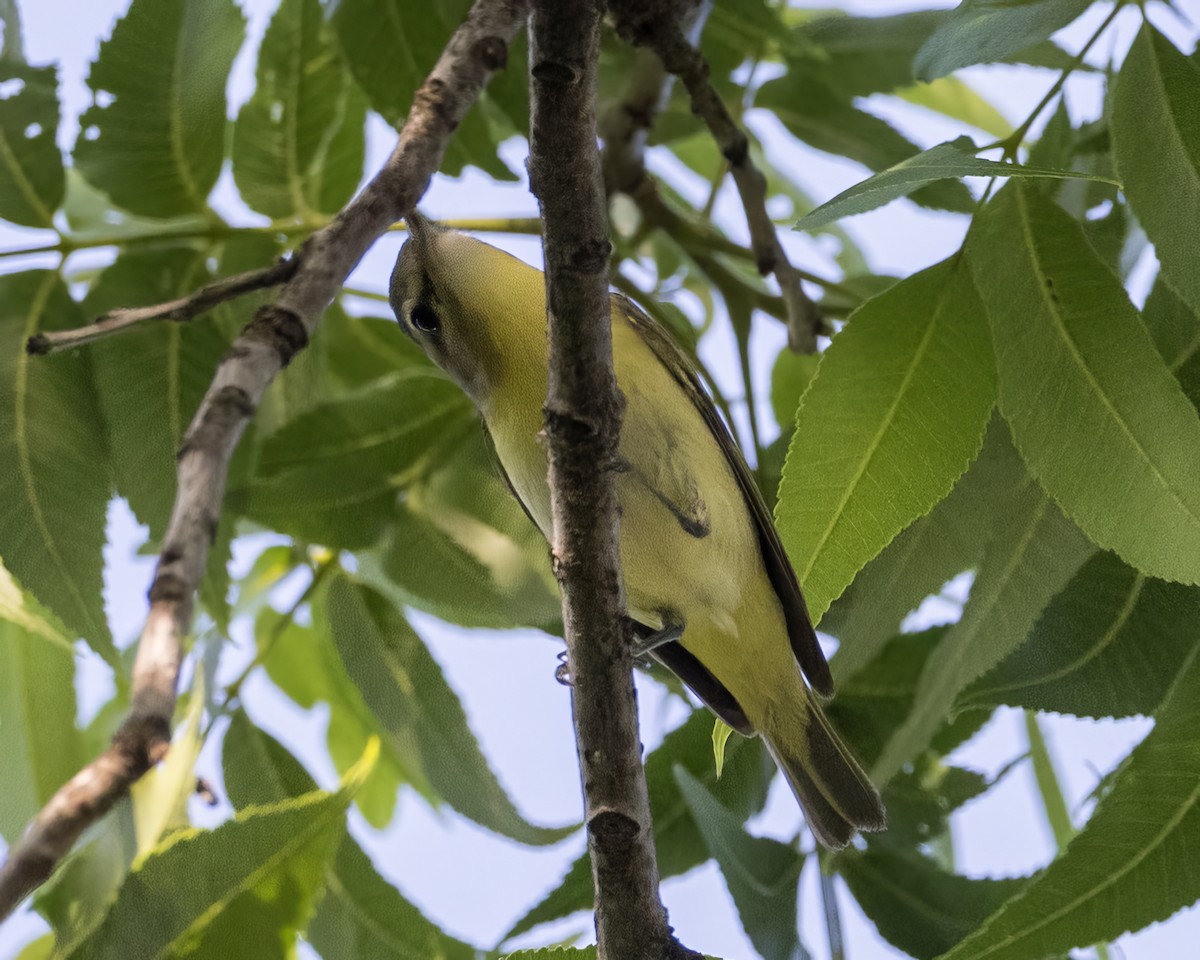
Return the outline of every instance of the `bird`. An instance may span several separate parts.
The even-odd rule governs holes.
[[[754,476],[688,358],[667,330],[623,295],[611,293],[613,368],[626,401],[615,483],[620,511],[620,555],[636,655],[650,655],[671,670],[718,716],[742,736],[760,736],[792,790],[816,839],[829,850],[843,848],[857,832],[886,829],[886,815],[880,796],[822,709],[821,700],[833,696],[833,681],[795,575]],[[400,326],[467,395],[483,419],[508,487],[548,541],[552,535],[547,453],[539,438],[547,394],[549,358],[544,275],[540,270],[485,242],[412,212],[406,219],[408,234],[390,278],[389,301]]]

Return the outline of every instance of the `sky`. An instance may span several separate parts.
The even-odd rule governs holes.
[[[462,631],[415,612],[411,618],[458,692],[485,753],[522,812],[535,823],[560,824],[578,820],[580,799],[567,689],[553,681],[558,643],[534,631]],[[559,878],[583,848],[579,837],[549,850],[530,850],[495,837],[454,814],[434,812],[409,792],[403,793],[392,826],[378,834],[352,813],[352,828],[382,872],[448,932],[487,947]],[[985,796],[955,815],[953,829],[959,870],[971,876],[1020,876],[1048,863],[1054,849],[1027,763],[1021,763]],[[76,118],[87,104],[86,66],[128,0],[19,0],[30,62],[59,62],[64,115],[60,141],[67,150],[77,134]],[[959,247],[967,219],[928,211],[902,201],[845,223],[877,272],[908,274],[937,262]],[[672,923],[683,942],[716,957],[753,957],[716,866],[711,863],[662,886]],[[1091,722],[1050,716],[1044,722],[1071,810],[1078,811],[1101,774],[1114,766],[1151,727],[1145,720]],[[118,643],[130,643],[140,630],[153,560],[134,556],[146,534],[119,501],[110,512],[106,600]],[[305,760],[324,786],[338,780],[324,750],[325,712],[303,713],[257,674],[244,690],[253,717]],[[526,184],[500,185],[470,172],[459,180],[437,177],[420,207],[433,217],[536,215]],[[803,147],[783,136],[773,119],[752,112],[748,119],[777,164],[795,170],[817,200],[827,199],[866,176],[862,168]],[[1019,121],[1053,81],[1051,74],[1017,66],[967,69],[962,76],[1012,120]],[[993,774],[1026,749],[1020,712],[1002,709],[984,731],[953,756],[954,761]],[[1117,943],[1127,960],[1184,956],[1200,938],[1200,911],[1193,909]],[[960,126],[918,109],[871,99],[867,102],[923,147],[960,135]],[[231,115],[253,89],[254,54],[273,0],[240,0],[249,21],[249,39],[235,64],[229,86]],[[901,955],[883,943],[843,889],[842,904],[848,958],[883,960]],[[639,677],[644,742],[649,750],[682,718],[683,708]],[[815,872],[807,867],[801,881],[802,938],[817,960],[828,959]],[[788,840],[799,826],[799,812],[778,779],[765,811],[750,824],[754,832]],[[367,255],[350,282],[383,292],[401,238],[390,235]],[[719,330],[704,343],[705,357],[730,395],[740,393],[731,338]],[[92,657],[80,656],[80,711],[85,720],[102,703],[111,686]],[[28,913],[0,926],[0,960],[9,960],[45,927]],[[784,232],[793,260],[814,271],[834,272],[826,242]],[[784,340],[780,325],[758,322],[754,342],[756,375],[765,386],[771,360]],[[969,583],[960,579],[943,599],[929,601],[913,618],[914,627],[954,618]],[[1139,19],[1133,10],[1123,13],[1092,59],[1119,58],[1135,34]],[[1101,91],[1095,78],[1078,77],[1067,87],[1075,119],[1098,115]],[[902,0],[861,0],[837,5],[859,14],[877,15],[951,3],[915,3]],[[238,222],[261,222],[240,205],[227,172],[214,195],[219,210]],[[395,137],[377,117],[369,128],[367,171],[380,165]],[[669,157],[652,154],[650,164],[688,191],[708,188]],[[735,237],[746,237],[735,193],[726,186],[715,213]],[[1108,10],[1104,5],[1059,35],[1064,46],[1076,50]],[[540,247],[536,237],[485,237],[540,266]],[[1159,10],[1152,19],[1186,49],[1193,48],[1197,32]],[[54,236],[0,226],[0,249],[52,240]],[[579,916],[540,931],[539,938],[590,931],[591,917]],[[226,804],[210,810],[196,802],[191,810],[198,824],[213,825],[231,813]],[[112,254],[85,250],[71,259],[73,270],[104,265]],[[201,757],[200,772],[220,783],[215,738]],[[240,542],[234,566],[243,571],[265,541]],[[514,171],[523,172],[524,143],[513,140],[503,150]],[[1154,274],[1149,257],[1134,272],[1135,296]],[[1178,5],[1200,24],[1200,0],[1182,0]],[[51,260],[7,261],[5,269],[53,265]],[[235,637],[247,657],[254,644],[244,629]],[[239,673],[244,661],[224,664],[226,680]]]

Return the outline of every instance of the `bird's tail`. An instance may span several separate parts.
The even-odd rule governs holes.
[[[787,780],[816,838],[827,848],[838,849],[846,846],[855,831],[878,831],[886,828],[886,814],[878,793],[846,745],[836,733],[820,706],[803,687],[797,676],[800,694],[772,704],[770,713],[756,723],[764,743]]]

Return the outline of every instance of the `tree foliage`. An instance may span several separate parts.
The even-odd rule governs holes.
[[[785,318],[782,300],[713,211],[728,165],[676,86],[650,132],[657,205],[614,205],[616,284],[665,321],[691,356],[710,329],[733,328],[747,405],[714,396],[739,433],[820,627],[838,640],[833,716],[884,790],[892,826],[825,862],[895,948],[916,958],[1031,960],[1110,940],[1200,900],[1200,412],[1200,59],[1172,39],[1167,6],[1032,0],[870,18],[794,9],[760,0],[718,0],[700,38],[715,86],[734,116],[774,117],[783,138],[855,163],[863,179],[833,199],[810,197],[802,172],[749,132],[779,229],[805,232],[836,252],[828,276],[804,274],[834,333],[818,359],[780,352],[767,385],[751,376],[750,334]],[[585,856],[495,944],[469,945],[442,931],[382,876],[345,826],[352,804],[375,829],[388,826],[403,789],[523,845],[553,844],[579,829],[530,823],[498,780],[459,699],[408,616],[415,609],[464,627],[562,629],[545,543],[504,489],[470,405],[376,307],[383,279],[332,304],[313,343],[271,387],[236,456],[205,582],[171,759],[88,835],[32,905],[52,928],[57,957],[290,957],[302,937],[325,959],[502,956],[509,939],[593,906]],[[50,358],[27,355],[25,341],[115,307],[168,301],[213,278],[267,265],[330,219],[363,180],[367,116],[398,123],[469,2],[281,0],[257,49],[253,94],[235,110],[226,99],[230,68],[245,45],[245,17],[234,0],[132,0],[88,69],[93,101],[63,154],[56,64],[26,64],[11,41],[0,64],[0,218],[29,231],[27,250],[61,254],[57,269],[27,269],[5,252],[0,298],[0,833],[11,847],[30,818],[106,739],[128,702],[130,657],[115,645],[102,594],[107,507],[121,497],[158,544],[175,494],[175,451],[218,361],[250,313],[243,299],[183,325],[164,322]],[[1093,813],[1046,870],[1028,878],[969,879],[946,854],[950,815],[995,783],[946,759],[1002,705],[1086,717],[1154,716],[1155,730],[1105,782]],[[813,844],[752,837],[745,822],[763,809],[774,769],[757,742],[730,738],[718,776],[710,715],[695,711],[646,758],[661,876],[716,861],[749,940],[766,960],[804,956],[794,904]],[[841,220],[903,198],[962,220],[962,249],[909,277],[874,273]],[[524,40],[457,134],[443,170],[516,180],[499,145],[529,130]],[[325,705],[328,754],[342,785],[325,793],[296,757],[258,725],[242,681],[256,669],[300,709]],[[1048,96],[1014,129],[957,71],[990,63],[1023,64],[1043,81]],[[202,746],[218,750],[234,815],[212,830],[189,823],[192,764]],[[1095,50],[1117,16],[1143,19],[1128,53],[1109,63],[1060,48],[1051,36],[1090,10]],[[919,634],[902,631],[907,615],[967,570],[974,579],[959,622]],[[618,110],[639,61],[615,35],[603,37],[600,112]],[[87,726],[76,723],[77,656],[96,657],[113,678],[111,699]],[[923,150],[885,118],[898,101],[937,113],[961,134]],[[1086,70],[1107,86],[1101,115],[1078,117],[1059,97],[1069,78]],[[253,660],[234,681],[215,681],[241,655],[225,641],[239,629],[254,636]],[[225,171],[242,204],[219,215],[212,193]],[[111,254],[100,271],[76,269],[71,254],[91,248]],[[231,580],[229,558],[238,537],[258,558]],[[584,957],[589,951],[550,949],[513,956]]]

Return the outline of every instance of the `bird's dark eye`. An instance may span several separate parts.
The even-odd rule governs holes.
[[[440,329],[440,318],[434,309],[425,304],[416,304],[410,312],[410,321],[415,329],[427,333],[437,333]]]

